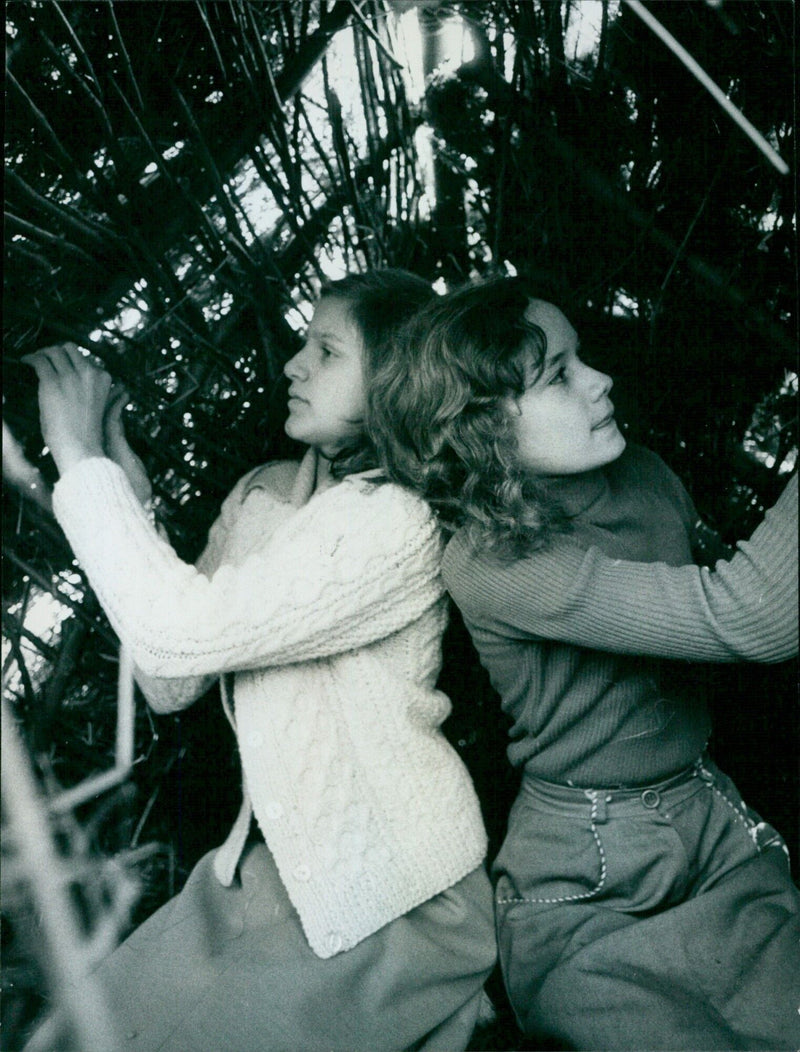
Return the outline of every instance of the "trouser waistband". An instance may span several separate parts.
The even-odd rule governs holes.
[[[612,787],[585,788],[553,783],[524,773],[520,791],[543,805],[570,812],[589,810],[595,821],[604,821],[610,809],[620,815],[635,813],[643,808],[651,811],[659,808],[662,803],[675,804],[699,790],[703,784],[713,785],[719,774],[718,767],[706,756],[702,756],[693,764],[666,780],[646,786],[616,788]]]

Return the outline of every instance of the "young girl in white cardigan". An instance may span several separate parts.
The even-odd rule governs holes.
[[[284,368],[290,382],[287,433],[310,447],[300,463],[270,463],[241,478],[224,503],[198,564],[186,565],[155,529],[142,503],[150,487],[124,439],[110,377],[70,345],[45,349],[27,359],[37,372],[43,436],[58,466],[54,511],[111,622],[136,662],[143,691],[157,713],[181,711],[221,676],[223,704],[236,736],[243,773],[243,807],[225,844],[199,861],[181,893],[136,930],[98,970],[127,1049],[181,1052],[299,1050],[464,1049],[479,1015],[483,984],[495,964],[492,892],[483,866],[487,840],[469,774],[439,729],[451,706],[435,688],[446,616],[439,530],[425,502],[381,478],[365,428],[365,391],[372,371],[389,350],[393,333],[431,294],[427,284],[406,272],[388,270],[343,279],[324,289],[302,348]]]

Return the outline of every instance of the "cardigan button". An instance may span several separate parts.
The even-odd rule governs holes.
[[[343,943],[342,935],[338,932],[331,932],[327,934],[325,941],[327,949],[331,954],[335,954],[341,950]]]
[[[295,869],[293,873],[296,880],[303,882],[308,882],[311,878],[311,870],[306,864],[300,864]]]

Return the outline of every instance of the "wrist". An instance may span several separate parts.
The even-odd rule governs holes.
[[[51,451],[60,476],[64,475],[68,470],[84,460],[95,457],[106,457],[101,445],[94,446],[90,445],[76,444],[63,446],[56,451]]]

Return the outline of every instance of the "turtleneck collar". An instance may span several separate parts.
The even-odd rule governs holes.
[[[610,495],[610,486],[608,478],[602,467],[594,470],[578,474],[547,478],[543,480],[547,493],[570,520],[583,515],[602,504]]]

